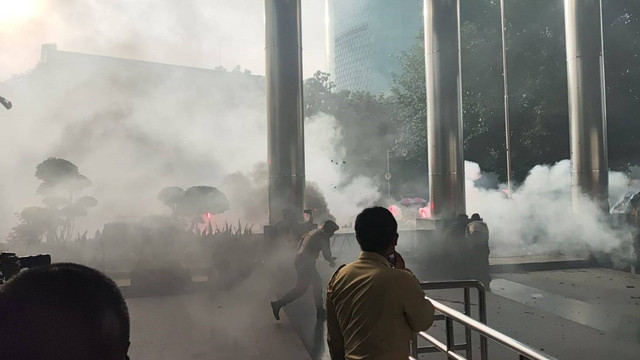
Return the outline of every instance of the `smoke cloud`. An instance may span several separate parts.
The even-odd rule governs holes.
[[[538,165],[533,168],[523,183],[514,188],[511,199],[504,193],[505,184],[500,184],[500,189],[488,189],[477,186],[485,176],[476,163],[465,162],[467,201],[468,214],[479,213],[490,226],[492,254],[499,256],[538,254],[564,254],[584,257],[592,252],[613,253],[616,261],[626,261],[631,255],[629,249],[630,240],[627,229],[623,227],[615,229],[610,225],[607,217],[603,216],[594,203],[586,200],[582,202],[583,207],[577,212],[572,211],[570,160],[564,160],[550,166]],[[625,174],[614,172],[609,175],[610,195],[610,204],[615,204],[627,191],[631,190],[629,178]]]
[[[204,70],[128,61],[54,51],[52,57],[25,75],[0,83],[0,91],[15,102],[14,109],[2,115],[9,129],[0,135],[0,140],[9,151],[0,154],[0,163],[4,171],[0,183],[0,232],[4,237],[17,222],[15,214],[27,206],[41,206],[41,198],[34,194],[40,183],[33,175],[37,164],[51,156],[67,159],[74,163],[94,183],[82,193],[98,198],[98,206],[79,222],[78,230],[88,229],[90,234],[111,221],[134,221],[146,216],[171,213],[156,197],[160,189],[171,186],[186,188],[196,185],[209,185],[221,188],[229,197],[231,208],[219,221],[251,223],[258,228],[266,222],[266,189],[268,177],[265,164],[267,131],[266,127],[264,78],[240,71]],[[336,119],[322,114],[306,120],[306,133],[308,196],[317,212],[317,220],[336,218],[339,223],[348,224],[361,207],[372,204],[379,196],[374,180],[363,177],[347,178],[342,132]]]
[[[0,41],[3,45],[3,51],[0,55],[0,81],[7,79],[14,74],[23,73],[34,67],[40,58],[39,47],[45,43],[56,43],[62,48],[72,51],[182,65],[209,68],[220,66],[231,68],[240,65],[258,74],[264,74],[264,2],[253,0],[193,0],[188,2],[141,0],[108,1],[88,0],[21,0],[4,5],[0,15]],[[310,77],[315,70],[325,70],[324,41],[324,0],[310,0],[303,2],[302,14],[303,18],[304,68],[306,77]]]

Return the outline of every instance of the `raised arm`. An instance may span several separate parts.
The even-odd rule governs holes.
[[[336,258],[332,256],[331,250],[330,247],[330,241],[327,237],[327,239],[321,239],[322,243],[321,244],[321,249],[323,256],[330,265],[331,267],[335,266],[335,262]]]

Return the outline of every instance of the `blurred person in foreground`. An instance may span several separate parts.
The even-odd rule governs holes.
[[[380,206],[364,209],[357,217],[355,223],[356,238],[363,252],[356,261],[338,269],[327,286],[327,319],[328,341],[331,359],[335,360],[352,359],[365,359],[388,360],[407,359],[409,355],[409,343],[413,332],[424,331],[432,325],[434,316],[434,307],[425,297],[418,280],[405,266],[404,258],[394,250],[398,239],[396,220],[390,211]]]
[[[0,286],[0,358],[16,360],[128,360],[129,334],[129,318],[127,306],[120,291],[114,282],[99,271],[78,264],[59,263],[25,270]]]
[[[297,274],[297,281],[295,287],[286,294],[279,300],[271,302],[272,311],[276,320],[280,320],[279,312],[282,307],[302,296],[311,284],[317,311],[317,318],[321,319],[327,316],[323,306],[323,299],[322,280],[316,269],[316,260],[319,256],[320,252],[331,267],[335,267],[335,262],[336,258],[332,256],[330,248],[330,237],[340,228],[334,221],[328,220],[324,224],[320,229],[313,230],[305,234],[301,239],[295,261],[295,267]]]

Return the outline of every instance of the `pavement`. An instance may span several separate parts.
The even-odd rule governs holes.
[[[131,320],[131,346],[129,354],[132,360],[197,360],[242,359],[246,360],[271,359],[285,359],[306,360],[310,357],[286,314],[282,313],[281,321],[277,322],[273,317],[269,303],[273,297],[274,291],[270,284],[269,271],[256,271],[251,277],[228,292],[214,293],[199,293],[187,295],[127,298]]]
[[[603,268],[578,269],[499,274],[495,276],[491,286],[493,292],[487,294],[488,325],[509,336],[558,359],[592,360],[609,359],[639,359],[640,350],[640,276]],[[324,322],[318,322],[315,318],[315,310],[312,298],[309,293],[284,309],[313,360],[329,359],[326,344],[326,328]],[[427,291],[427,295],[459,311],[463,309],[462,301],[463,295],[461,290]],[[489,358],[493,360],[514,359],[518,355],[489,340]],[[437,322],[428,332],[444,342],[444,322]],[[319,259],[318,268],[323,278],[328,278],[333,270]],[[474,357],[479,358],[479,336],[474,334],[472,342],[474,346]],[[463,340],[464,330],[461,326],[455,326],[455,335],[458,343]],[[472,312],[477,320],[477,298],[472,290]],[[442,359],[444,355],[438,354],[422,355],[420,359]],[[341,258],[339,262],[347,262],[352,260]],[[549,261],[544,257],[535,261]]]
[[[329,359],[326,342],[326,323],[315,318],[315,308],[310,291],[301,298],[285,307],[279,322],[274,320],[268,302],[290,289],[295,283],[292,254],[285,254],[275,269],[260,268],[249,278],[229,291],[217,293],[203,292],[176,296],[128,298],[132,325],[132,342],[130,354],[132,359],[169,359],[184,360],[207,359]],[[495,274],[491,285],[492,293],[487,293],[488,325],[510,336],[559,359],[638,359],[640,352],[640,276],[603,268],[586,268],[563,270],[518,272]],[[458,310],[462,309],[462,290],[440,290],[426,293],[431,297]],[[518,358],[515,354],[489,341],[490,359],[495,360]],[[318,261],[318,269],[324,280],[328,279],[334,271],[321,257]],[[444,341],[444,323],[438,321],[428,332]],[[479,358],[479,337],[473,336],[474,358]],[[338,264],[352,261],[357,254],[351,252],[338,260]],[[455,332],[458,342],[463,339],[463,328],[456,325]],[[421,355],[421,359],[443,359],[443,354]],[[472,313],[477,315],[477,300],[472,290]],[[420,278],[420,270],[414,263],[411,268]],[[346,248],[354,245],[341,243],[336,245]],[[544,257],[536,261],[549,261]]]

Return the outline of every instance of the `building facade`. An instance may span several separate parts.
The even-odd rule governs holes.
[[[365,91],[376,94],[388,91],[392,84],[393,73],[400,73],[400,65],[397,57],[401,52],[408,49],[416,40],[422,25],[422,0],[326,0],[327,61],[332,79],[338,90]]]

